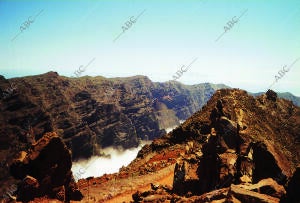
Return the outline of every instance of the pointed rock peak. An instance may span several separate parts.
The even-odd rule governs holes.
[[[52,71],[48,72],[44,75],[46,75],[52,77],[57,77],[60,75],[56,72]]]
[[[267,99],[272,101],[276,102],[277,97],[277,93],[270,89],[266,92]]]
[[[3,80],[5,81],[7,79],[2,75],[0,75],[0,81]]]

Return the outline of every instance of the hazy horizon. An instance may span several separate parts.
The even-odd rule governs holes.
[[[153,81],[152,79],[145,75],[130,75],[132,76],[127,76],[127,77],[144,76],[148,77],[151,81],[155,83],[155,82],[166,83],[170,81]],[[294,95],[295,96],[300,97],[300,95],[297,95],[291,92],[287,91],[277,91],[277,93],[290,93]],[[186,84],[182,82],[180,82],[181,84],[186,85],[196,85],[201,84],[208,83],[210,82],[206,82],[191,84]],[[250,93],[258,93],[267,92],[262,90],[261,91],[253,92],[252,92],[245,89],[242,89]],[[104,77],[108,79],[121,78],[126,78],[121,76],[117,76],[115,77]],[[218,85],[222,85],[229,86],[229,85],[222,83],[210,83],[213,84]],[[82,77],[88,76],[89,77],[97,77],[99,76],[103,77],[105,76],[99,75],[95,76],[83,75]],[[27,75],[23,76],[18,76],[21,77],[25,77],[36,76],[34,75]],[[4,78],[9,79],[17,78],[19,77],[15,77],[7,78],[6,77]],[[70,76],[60,75],[61,76],[72,78]],[[237,88],[241,89],[243,88],[237,87],[229,87],[232,88]],[[51,71],[50,69],[49,73]],[[53,72],[55,72],[54,70]]]
[[[278,0],[271,0],[267,2],[248,0],[243,1],[231,0],[225,2],[217,0],[188,0],[183,2],[172,0],[165,1],[125,0],[121,2],[114,0],[57,1],[17,0],[13,1],[1,0],[0,5],[0,74],[8,78],[18,77],[45,73],[51,70],[57,72],[61,75],[71,77],[81,67],[85,67],[82,75],[112,77],[125,77],[137,75],[144,75],[149,77],[152,81],[161,82],[172,80],[175,73],[182,68],[186,70],[176,81],[189,85],[207,82],[217,84],[222,84],[252,92],[264,92],[272,85],[271,89],[280,92],[289,92],[295,95],[300,95],[299,82],[298,78],[300,74],[300,50],[300,13],[300,1],[290,0],[285,2]],[[275,77],[286,65],[290,69],[275,83]],[[231,27],[227,25],[231,20]]]

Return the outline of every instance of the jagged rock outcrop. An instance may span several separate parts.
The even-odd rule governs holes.
[[[275,102],[277,98],[277,93],[269,89],[266,93],[267,99],[268,99]]]
[[[265,95],[255,98],[240,90],[235,89],[231,90],[219,90],[202,110],[198,112],[172,132],[153,142],[148,148],[153,149],[151,153],[165,151],[173,145],[187,145],[192,142],[201,147],[181,154],[175,166],[172,192],[161,192],[149,191],[154,202],[160,202],[163,198],[177,202],[210,202],[214,200],[221,202],[299,202],[299,196],[298,192],[299,186],[299,171],[296,167],[300,162],[300,145],[299,141],[300,135],[300,109],[290,102],[277,98],[277,94],[270,90]],[[135,193],[135,200],[146,199],[150,196],[145,193]],[[147,157],[146,150],[142,156]]]
[[[149,145],[145,145],[138,154],[137,158],[126,167],[122,167],[118,173],[107,175],[97,178],[91,178],[84,180],[80,180],[80,186],[85,195],[90,195],[90,199],[95,199],[100,202],[118,202],[129,201],[130,194],[135,202],[273,202],[297,200],[298,177],[296,167],[299,163],[300,148],[299,144],[300,109],[288,101],[278,98],[274,100],[269,99],[265,94],[256,98],[248,95],[245,91],[236,89],[230,90],[218,90],[210,101],[198,112],[177,128],[160,138],[156,139]],[[93,190],[86,191],[92,185]]]
[[[46,195],[50,198],[55,198],[61,201],[77,200],[81,200],[83,197],[73,177],[71,169],[72,162],[71,158],[71,154],[67,147],[56,133],[46,133],[42,138],[32,145],[28,152],[21,152],[20,157],[14,160],[10,167],[11,174],[17,179],[22,180],[17,189],[16,194],[18,201],[30,201],[37,197],[41,197]]]

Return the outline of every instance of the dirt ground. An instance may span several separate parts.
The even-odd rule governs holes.
[[[150,183],[154,183],[172,186],[173,180],[174,168],[174,164],[171,165],[153,173],[145,174],[147,175],[142,175],[132,176],[128,178],[118,179],[113,179],[106,182],[102,183],[97,179],[92,179],[88,181],[82,182],[80,185],[80,189],[85,197],[81,202],[94,202],[101,203],[99,202],[115,203],[128,202],[132,201],[132,194],[138,191],[142,191],[140,192],[146,191],[150,189]]]

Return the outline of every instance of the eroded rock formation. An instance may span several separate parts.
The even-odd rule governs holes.
[[[71,169],[72,161],[70,152],[59,136],[55,133],[46,133],[42,138],[32,145],[28,152],[21,152],[19,158],[14,160],[10,167],[11,174],[17,179],[22,180],[18,187],[16,192],[17,200],[22,201],[30,201],[37,197],[47,196],[62,201],[77,200],[81,200],[83,196],[79,190],[77,185],[74,180]]]
[[[295,203],[299,202],[299,189],[300,179],[298,167],[300,155],[300,143],[296,141],[299,139],[300,109],[287,102],[277,98],[277,94],[270,90],[267,94],[263,95],[256,99],[239,90],[222,90],[217,92],[204,108],[171,133],[153,142],[152,148],[158,151],[163,150],[174,144],[189,145],[192,141],[194,146],[201,145],[193,150],[187,149],[180,157],[175,166],[172,191],[162,190],[158,192],[154,190],[142,193],[135,193],[134,200],[138,202],[145,202],[149,197],[154,202],[166,201],[177,202],[210,202],[214,200],[218,202],[291,202]],[[286,136],[284,141],[281,136]]]
[[[110,146],[129,148],[139,146],[139,140],[152,140],[161,136],[165,133],[164,129],[178,125],[180,120],[186,119],[203,106],[207,100],[211,97],[215,90],[225,86],[206,83],[193,86],[186,86],[177,82],[161,83],[155,83],[144,76],[137,76],[126,78],[85,77],[81,78],[70,78],[59,76],[55,71],[40,75],[6,80],[3,76],[0,80],[0,108],[1,112],[0,119],[1,134],[9,135],[4,137],[0,136],[0,150],[7,150],[15,145],[11,141],[27,143],[26,133],[32,128],[37,140],[45,133],[54,131],[60,136],[72,151],[74,159],[90,156],[99,153],[99,149]],[[16,88],[11,92],[9,97],[2,97],[2,93],[12,85]]]

